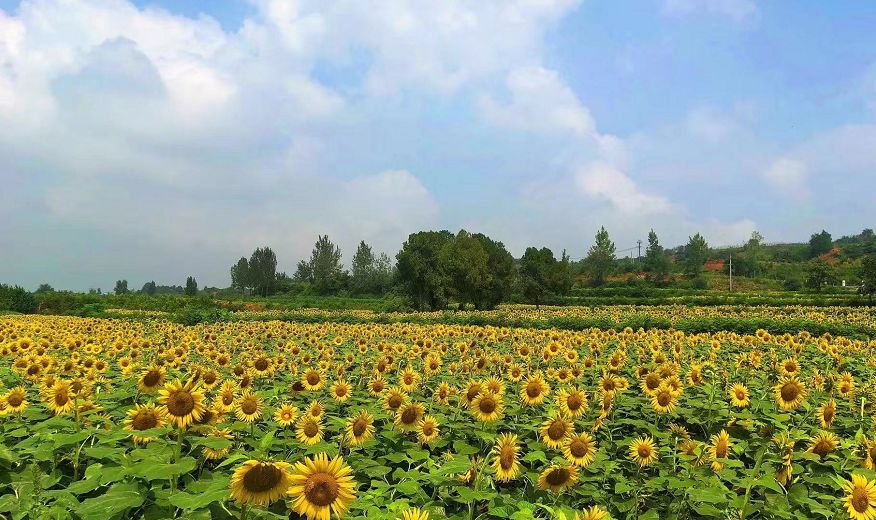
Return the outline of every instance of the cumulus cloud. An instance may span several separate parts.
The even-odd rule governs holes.
[[[770,165],[763,173],[764,178],[780,196],[789,196],[797,201],[801,201],[809,197],[809,190],[807,185],[808,171],[807,166],[804,162],[791,158],[784,157],[777,160]]]
[[[576,173],[575,180],[578,188],[585,194],[591,197],[605,200],[611,203],[613,207],[624,213],[653,214],[669,213],[673,211],[673,206],[665,198],[645,193],[639,190],[634,181],[621,171],[607,164],[602,163],[590,164]]]

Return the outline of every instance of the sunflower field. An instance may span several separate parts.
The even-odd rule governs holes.
[[[693,333],[670,329],[583,329],[520,328],[439,323],[301,322],[247,320],[184,326],[153,315],[130,320],[48,316],[0,316],[0,519],[262,518],[353,519],[533,519],[843,518],[876,519],[876,341],[828,334],[712,331]]]

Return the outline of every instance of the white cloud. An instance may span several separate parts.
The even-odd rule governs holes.
[[[809,189],[807,185],[808,173],[807,165],[802,161],[791,158],[783,157],[773,162],[763,173],[763,177],[776,192],[781,196],[787,196],[799,202],[809,198]]]
[[[595,198],[607,200],[614,207],[622,213],[653,214],[662,214],[674,212],[673,205],[665,198],[645,193],[639,190],[634,181],[624,173],[608,164],[596,163],[588,166],[578,171],[575,176],[576,186],[586,195]]]
[[[703,11],[709,13],[728,17],[738,23],[748,22],[757,17],[759,12],[757,5],[753,0],[662,0],[662,12],[673,15],[687,15],[699,11]]]

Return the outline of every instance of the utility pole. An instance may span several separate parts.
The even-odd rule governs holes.
[[[730,253],[729,258],[729,289],[732,293],[732,253]]]
[[[641,249],[642,241],[640,238],[638,241],[637,239],[638,254],[638,258],[641,259]]]

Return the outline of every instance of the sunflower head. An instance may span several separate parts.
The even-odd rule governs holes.
[[[231,497],[242,504],[249,504],[259,506],[266,506],[279,499],[286,494],[292,483],[288,463],[276,461],[268,461],[248,460],[239,466],[235,471],[230,481],[231,491]]]
[[[324,452],[296,464],[291,478],[292,484],[287,493],[293,498],[293,509],[300,515],[306,516],[310,520],[327,520],[332,513],[339,518],[342,518],[355,497],[356,484],[351,475],[351,470],[340,457],[330,460]]]

